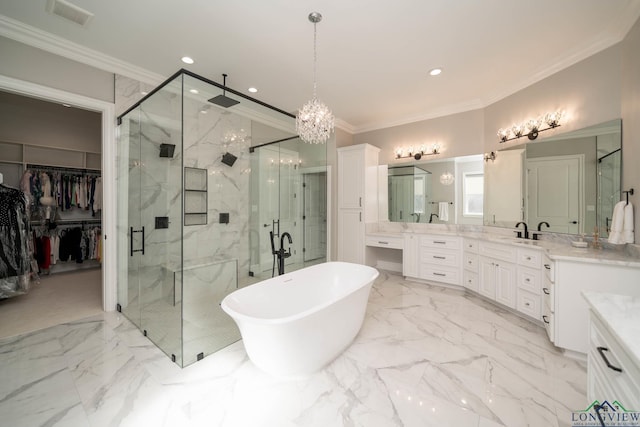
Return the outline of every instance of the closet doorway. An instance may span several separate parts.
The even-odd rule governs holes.
[[[25,215],[30,222],[29,242],[32,270],[37,270],[38,279],[31,280],[26,294],[24,287],[15,290],[17,295],[12,295],[11,286],[0,293],[0,338],[16,335],[95,315],[103,311],[102,184],[102,113],[64,105],[19,93],[0,91],[0,171],[3,177],[3,186],[20,190],[25,194]]]

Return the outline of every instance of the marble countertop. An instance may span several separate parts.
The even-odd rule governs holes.
[[[462,231],[456,230],[451,227],[435,227],[430,231],[409,229],[400,230],[369,230],[366,234],[370,236],[383,237],[400,237],[407,233],[456,236],[482,240],[511,245],[515,247],[539,250],[544,251],[552,260],[565,260],[569,261],[591,263],[595,262],[604,264],[624,266],[640,269],[640,257],[631,254],[623,248],[613,248],[607,247],[603,249],[583,248],[576,248],[570,245],[571,240],[575,240],[575,235],[566,240],[541,240],[519,239],[509,234],[491,233],[483,231]]]
[[[640,330],[640,297],[636,297],[589,291],[584,291],[583,295],[589,306],[601,319],[620,343],[636,365],[640,367]]]

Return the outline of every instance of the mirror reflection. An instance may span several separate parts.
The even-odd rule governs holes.
[[[615,120],[564,134],[542,141],[507,148],[496,153],[496,160],[489,160],[485,166],[485,188],[484,225],[513,228],[518,221],[525,221],[531,230],[538,229],[560,233],[579,234],[592,234],[596,229],[602,237],[608,236],[614,204],[620,200],[621,164],[621,120]]]
[[[387,194],[380,194],[380,199],[388,202],[388,220],[394,222],[433,223],[446,224],[482,224],[484,184],[482,156],[476,155],[448,159],[407,163],[387,166],[387,185],[380,186],[382,192]]]

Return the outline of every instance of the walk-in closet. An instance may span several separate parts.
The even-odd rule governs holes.
[[[66,105],[7,92],[0,92],[0,275],[0,337],[7,337],[86,317],[102,311],[102,192],[101,149],[102,145],[101,114]]]

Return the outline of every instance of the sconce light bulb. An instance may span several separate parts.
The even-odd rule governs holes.
[[[520,124],[514,124],[511,129],[511,131],[515,137],[519,137],[518,138],[522,136],[524,131],[524,125]]]

